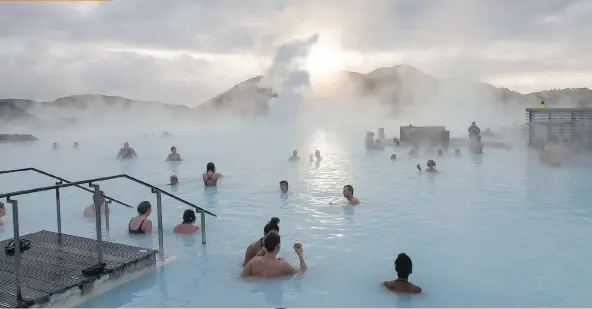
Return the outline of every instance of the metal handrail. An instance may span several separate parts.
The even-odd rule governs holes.
[[[65,183],[70,183],[72,182],[65,179],[47,172],[34,168],[24,168],[20,169],[6,170],[0,171],[0,174],[5,174],[18,172],[29,171],[33,171],[44,175],[55,179]],[[129,208],[134,208],[134,207],[126,203],[120,201],[111,197],[104,195],[105,198]],[[79,185],[75,185],[76,187],[91,193],[94,194],[94,191]]]
[[[38,192],[46,191],[50,190],[57,189],[84,184],[115,179],[120,178],[126,178],[150,188],[155,192],[159,192],[196,209],[198,212],[207,214],[212,216],[217,217],[217,215],[191,203],[165,191],[159,188],[142,181],[126,174],[118,174],[118,175],[96,178],[62,184],[52,185],[54,186],[41,187],[33,189],[24,190],[5,193],[0,194],[0,198],[6,198]]]
[[[202,243],[206,244],[206,238],[205,215],[208,214],[215,217],[218,216],[187,201],[154,186],[135,178],[125,174],[121,174],[111,176],[66,183],[58,182],[53,186],[42,187],[0,194],[0,198],[6,198],[7,202],[12,203],[14,237],[15,249],[14,262],[16,289],[16,296],[20,301],[22,297],[21,289],[22,283],[21,259],[19,221],[18,216],[18,201],[11,197],[33,193],[52,190],[56,190],[56,200],[58,232],[58,241],[61,241],[61,217],[59,189],[74,186],[80,187],[81,184],[88,184],[88,186],[93,188],[96,226],[96,233],[97,241],[96,245],[98,264],[86,268],[93,270],[102,269],[105,267],[103,250],[102,245],[101,201],[100,186],[93,183],[96,182],[120,178],[125,178],[150,188],[152,192],[156,194],[157,202],[158,235],[159,243],[159,252],[160,260],[164,262],[164,236],[162,216],[162,193],[176,200],[195,208],[200,213],[201,219],[201,229]],[[109,229],[109,207],[105,207],[106,224],[106,228]],[[22,170],[32,170],[39,171],[31,168]],[[44,174],[49,174],[44,172],[38,171]],[[109,204],[106,200],[104,204]]]

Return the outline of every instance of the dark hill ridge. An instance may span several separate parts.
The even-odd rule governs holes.
[[[503,105],[515,105],[519,108],[536,106],[543,99],[551,106],[562,106],[577,107],[592,106],[592,90],[585,88],[557,89],[523,94],[504,88],[498,88],[485,83],[447,79],[438,79],[410,66],[398,64],[398,66],[378,68],[365,74],[354,72],[341,72],[335,76],[338,92],[349,89],[359,97],[372,97],[383,103],[394,107],[417,104],[421,104],[435,95],[444,97],[451,101],[459,100],[476,101],[483,97]],[[145,111],[161,111],[175,118],[185,118],[211,112],[228,112],[242,114],[265,114],[269,108],[269,101],[278,96],[272,89],[264,87],[261,83],[263,76],[256,76],[240,83],[194,108],[183,105],[176,105],[150,101],[139,101],[122,97],[90,94],[68,96],[49,102],[41,102],[19,99],[8,99],[0,100],[0,121],[13,121],[39,123],[48,110],[63,112],[60,119],[75,119],[80,117],[113,114],[128,111],[140,112]]]

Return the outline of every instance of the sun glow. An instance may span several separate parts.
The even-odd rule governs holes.
[[[304,68],[309,72],[312,77],[317,77],[330,75],[343,69],[343,51],[334,45],[329,44],[322,41],[312,46],[309,54],[304,64]]]

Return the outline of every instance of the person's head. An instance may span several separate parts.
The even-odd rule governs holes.
[[[471,125],[476,125],[476,122],[473,121]]]
[[[266,235],[270,233],[272,231],[279,233],[280,229],[279,227],[280,219],[276,217],[272,217],[269,222],[265,225],[264,230],[264,235]]]
[[[408,279],[409,276],[412,272],[412,261],[409,256],[404,253],[400,253],[397,257],[394,264],[395,264],[395,270],[397,273],[398,278],[404,279]]]
[[[396,154],[392,154],[390,158],[392,160],[396,160]]]
[[[349,199],[349,198],[353,197],[354,191],[353,186],[349,185],[345,185],[343,188],[343,193],[344,197]]]
[[[399,146],[400,145],[400,141],[398,140],[396,140],[395,143],[395,145]]]
[[[58,145],[55,141],[53,144],[54,147]]]
[[[178,184],[178,180],[179,181],[177,176],[176,175],[172,175],[171,177],[170,175],[170,183],[171,185],[175,185]]]
[[[176,153],[176,149],[177,150],[175,146],[172,146],[171,148],[171,152],[174,153]]]
[[[293,150],[293,156],[296,157],[297,157],[298,154],[297,150]]]
[[[458,148],[456,148],[454,153],[456,154],[454,155],[460,155],[460,149]]]
[[[196,219],[196,215],[193,209],[186,209],[183,214],[183,219],[182,223],[185,224],[190,224],[195,223]]]
[[[129,143],[127,142],[124,143],[124,148],[129,148]]]
[[[213,162],[209,162],[208,164],[207,162],[206,172],[214,172],[214,173],[216,172],[216,168],[214,163]]]
[[[319,150],[315,150],[315,155],[318,159],[321,155],[321,154]]]
[[[287,181],[285,180],[283,180],[279,182],[280,188],[280,190],[284,193],[288,191],[289,186]]]
[[[6,208],[4,204],[5,203],[0,202],[0,218],[5,216],[6,214]]]
[[[436,163],[435,161],[430,159],[431,160],[428,160],[426,165],[431,168],[436,167]]]
[[[444,155],[443,154],[443,150],[442,149],[438,149],[437,154],[440,156]]]
[[[137,207],[138,214],[141,215],[149,216],[151,212],[151,206],[150,202],[146,201],[142,201]]]
[[[280,250],[281,238],[278,232],[274,231],[269,233],[265,236],[264,242],[264,246],[267,252],[270,253],[278,253]]]

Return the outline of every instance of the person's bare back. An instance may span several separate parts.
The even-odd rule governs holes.
[[[284,261],[278,259],[274,256],[270,254],[267,254],[263,256],[257,256],[251,259],[243,271],[245,274],[245,276],[249,276],[262,278],[269,279],[278,278],[290,275],[293,275],[297,273],[291,265]]]
[[[386,281],[382,284],[389,290],[393,292],[398,292],[412,294],[417,294],[422,292],[422,290],[419,286],[415,285],[414,284],[407,281],[396,279],[398,280]]]

